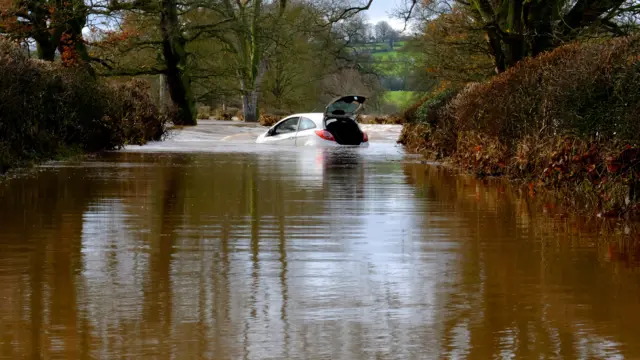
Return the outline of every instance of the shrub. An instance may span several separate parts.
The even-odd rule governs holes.
[[[457,93],[457,91],[453,89],[448,88],[433,93],[423,101],[417,109],[416,109],[413,121],[423,123],[427,123],[434,126],[439,122],[438,120],[440,116],[440,109],[446,106]]]
[[[209,119],[212,115],[213,113],[210,106],[209,106],[202,105],[197,107],[197,118],[200,119]]]
[[[426,157],[433,158],[433,156],[428,156],[427,152],[430,147],[428,141],[430,128],[427,124],[413,123],[405,123],[397,143],[404,145],[405,149],[411,152],[418,153],[423,153]]]
[[[109,86],[109,101],[106,113],[108,117],[116,120],[120,130],[119,133],[124,135],[119,138],[115,138],[111,144],[101,144],[97,141],[93,142],[97,150],[121,147],[121,143],[142,145],[149,141],[157,141],[161,140],[166,132],[166,125],[169,120],[175,118],[176,114],[176,109],[169,109],[169,114],[162,114],[157,106],[155,106],[150,95],[150,84],[141,80],[133,80],[126,83]]]
[[[409,124],[415,123],[417,120],[417,113],[420,108],[425,102],[429,100],[429,96],[421,98],[418,102],[417,102],[412,105],[408,108],[402,113],[402,117],[404,118],[404,123]]]
[[[429,158],[436,160],[451,155],[456,148],[457,138],[457,132],[452,127],[450,122],[445,119],[447,114],[443,112],[446,107],[456,95],[459,92],[453,88],[446,88],[436,90],[428,96],[422,99],[405,113],[404,118],[405,124],[398,143],[408,146],[411,151],[419,151]]]
[[[235,109],[235,115],[230,119],[236,118],[240,121],[244,121],[244,111],[241,109]]]
[[[263,126],[271,126],[275,124],[282,119],[283,119],[283,116],[275,115],[261,114],[259,119],[259,123]]]
[[[489,133],[507,141],[513,141],[530,134],[554,135],[568,133],[578,136],[638,140],[640,127],[636,115],[640,109],[640,94],[637,90],[640,80],[640,37],[628,37],[611,40],[601,40],[567,45],[533,59],[527,59],[488,82],[476,85],[457,98],[454,106],[449,107],[449,115],[460,129],[472,128]]]
[[[559,195],[574,202],[579,195],[601,211],[628,209],[640,199],[636,190],[640,175],[636,169],[640,163],[640,124],[637,120],[640,106],[640,37],[633,36],[606,40],[601,39],[567,45],[534,58],[526,59],[487,82],[469,84],[454,96],[449,93],[423,99],[404,114],[410,125],[405,125],[401,140],[409,150],[424,152],[447,158],[464,168],[480,175],[505,175],[528,182],[532,190],[538,187],[554,189]]]
[[[160,140],[165,132],[165,124],[169,119],[168,115],[162,115],[149,96],[148,85],[141,81],[113,85],[94,79],[81,69],[65,68],[56,63],[28,59],[19,48],[10,43],[0,40],[0,125],[0,172],[25,162],[52,158],[71,149],[90,152],[117,149],[126,144],[142,144],[150,140]]]
[[[213,116],[215,120],[223,120],[228,121],[233,120],[233,118],[238,116],[238,114],[242,114],[242,111],[240,109],[233,107],[228,107],[224,108],[218,107],[220,108],[216,108],[213,112]]]

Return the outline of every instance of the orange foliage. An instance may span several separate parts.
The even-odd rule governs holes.
[[[32,29],[31,24],[26,23],[18,21],[16,14],[20,9],[16,8],[14,1],[10,0],[0,0],[0,27],[2,27],[4,33],[13,35],[12,38],[24,38]]]
[[[129,40],[139,35],[135,29],[125,29],[121,31],[105,31],[105,37],[102,41],[103,44],[111,45],[115,45]]]
[[[79,62],[79,57],[75,47],[75,40],[71,34],[67,33],[63,33],[61,37],[60,43],[61,53],[61,59],[64,66],[76,66]]]

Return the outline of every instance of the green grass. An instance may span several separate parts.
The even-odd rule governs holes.
[[[357,51],[362,52],[370,52],[373,61],[372,65],[381,75],[390,76],[400,76],[406,71],[406,67],[409,66],[412,55],[413,54],[402,51],[403,48],[407,42],[398,42],[394,44],[394,49],[392,52],[387,43],[363,44],[356,46]]]
[[[399,58],[402,54],[401,54],[397,51],[393,50],[395,51],[380,52],[372,53],[372,57],[377,60],[382,61],[394,60]]]
[[[415,56],[410,52],[404,51],[403,49],[406,45],[406,41],[401,41],[394,44],[394,49],[390,50],[388,43],[376,43],[355,45],[355,51],[362,53],[370,53],[371,57],[371,63],[370,64],[377,73],[383,76],[392,77],[402,77],[406,75],[413,66],[411,59]]]
[[[387,91],[384,96],[384,101],[389,104],[395,105],[400,109],[404,109],[408,107],[415,102],[419,95],[419,93],[414,91]]]
[[[386,42],[384,43],[378,43],[364,44],[356,45],[355,47],[359,52],[368,51],[372,52],[374,56],[378,54],[393,53],[401,49],[405,46],[406,42],[398,42],[394,43],[394,47],[392,51],[389,46]]]

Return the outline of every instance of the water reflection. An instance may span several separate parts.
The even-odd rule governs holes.
[[[601,242],[613,247],[619,243],[615,234],[604,235],[579,229],[579,219],[549,216],[536,209],[539,205],[533,200],[502,189],[500,183],[489,187],[484,181],[462,176],[454,176],[442,168],[407,165],[404,172],[425,195],[427,199],[450,206],[468,223],[457,230],[472,237],[473,241],[463,242],[459,254],[459,277],[454,281],[459,287],[457,295],[448,297],[448,306],[452,311],[447,312],[444,320],[452,333],[455,328],[466,328],[470,358],[488,358],[503,354],[523,358],[543,357],[548,358],[638,358],[638,349],[632,340],[637,334],[635,328],[640,315],[636,310],[639,298],[638,271],[622,271],[614,264],[608,263],[601,250]],[[457,352],[460,347],[456,342],[447,348]]]
[[[596,357],[639,357],[636,307],[640,296],[638,270],[617,260],[630,246],[617,241],[615,247],[599,245],[598,235],[573,226],[570,220],[540,214],[527,199],[493,185],[448,174],[441,169],[395,162],[357,150],[302,149],[299,153],[156,154],[114,153],[89,162],[50,167],[30,178],[13,180],[0,186],[0,292],[0,355],[4,358],[204,358],[208,359],[317,358],[345,359],[462,357],[483,359],[501,356],[583,358]]]

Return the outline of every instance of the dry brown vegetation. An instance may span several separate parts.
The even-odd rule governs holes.
[[[0,138],[0,174],[12,167],[33,161],[50,159],[71,150],[75,152],[93,152],[120,148],[126,144],[143,144],[150,140],[160,140],[164,134],[171,114],[162,114],[149,96],[148,85],[142,81],[114,84],[97,81],[80,68],[66,68],[56,63],[28,59],[19,48],[11,43],[0,40]]]
[[[283,116],[277,115],[273,115],[261,114],[259,121],[262,126],[271,126],[275,124],[282,119],[283,119]]]
[[[423,101],[405,114],[407,122],[400,141],[411,151],[421,152],[433,159],[446,160],[478,175],[504,175],[527,182],[532,192],[539,188],[553,189],[559,196],[581,208],[595,209],[602,215],[630,214],[637,202],[638,165],[640,161],[640,124],[637,119],[640,109],[640,37],[625,37],[611,40],[602,40],[571,44],[533,58],[525,60],[487,82],[469,84],[459,92],[438,93]]]

